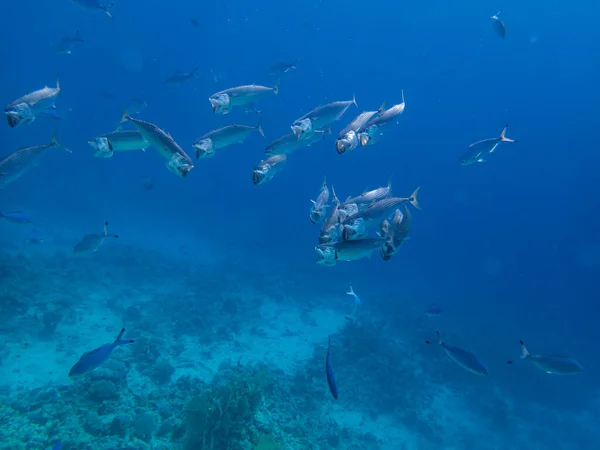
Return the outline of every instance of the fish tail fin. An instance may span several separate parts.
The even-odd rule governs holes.
[[[355,295],[355,293],[353,289],[352,285],[350,285],[350,291],[345,293],[348,295]]]
[[[128,344],[136,342],[133,340],[126,339],[122,339],[122,337],[125,331],[125,328],[122,328],[118,335],[113,344],[113,346],[125,345]]]
[[[415,208],[420,210],[421,208],[420,204],[417,198],[418,194],[420,190],[420,187],[417,187],[413,192],[409,198],[410,203],[415,207]]]
[[[125,108],[122,115],[119,123],[121,124],[125,122],[130,119],[131,119],[131,117],[127,109]]]
[[[294,60],[296,61],[293,61],[290,67],[290,68],[297,69],[296,64],[298,61],[299,60]]]
[[[391,189],[392,185],[393,174],[392,176],[391,174],[388,180],[388,184],[387,187]]]
[[[60,83],[58,78],[57,77],[56,84],[56,90],[57,88],[60,92]]]
[[[103,8],[107,16],[112,19],[113,17],[109,10],[109,8],[113,7],[114,5],[114,3],[111,3]]]
[[[499,14],[503,12],[503,10],[500,10],[490,18],[498,18]]]
[[[358,104],[357,103],[355,94],[353,94],[352,104],[353,103],[357,108],[358,106]]]
[[[522,352],[521,359],[526,359],[531,356],[527,349],[523,341],[524,340],[520,340],[521,350]]]
[[[436,329],[436,333],[438,337],[438,343],[439,345],[443,345],[443,340],[439,331],[437,330]]]
[[[58,131],[55,131],[49,144],[51,146],[55,147],[60,148],[70,153],[72,153],[72,151],[60,143],[58,139],[57,132]]]
[[[103,234],[104,236],[108,236],[107,229],[108,225],[108,221],[105,221],[104,224],[103,230]]]
[[[323,181],[322,185],[322,189],[326,188],[326,177],[325,175]]]
[[[336,195],[335,190],[333,185],[332,184],[332,188],[333,202],[338,205],[339,205],[340,202]]]
[[[403,88],[401,91],[402,103],[405,103],[405,100]]]
[[[503,130],[500,136],[501,143],[502,142],[507,142],[514,143],[518,142],[518,140],[514,140],[506,137],[506,131],[508,127],[508,123]]]
[[[262,127],[262,119],[263,121],[262,111],[260,114],[258,123],[256,127],[257,131],[264,137],[265,136],[264,131]]]
[[[273,92],[274,90],[275,95],[279,95],[279,87],[281,79],[279,78],[278,78],[275,83],[273,87]]]

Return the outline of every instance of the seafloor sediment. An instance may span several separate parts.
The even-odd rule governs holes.
[[[354,322],[344,317],[352,308],[342,290],[339,294],[285,265],[247,264],[240,259],[207,265],[190,264],[136,248],[117,246],[81,259],[62,253],[30,256],[25,252],[5,252],[0,255],[0,450],[44,449],[61,439],[65,450],[142,450],[179,449],[183,450],[370,449],[411,450],[574,449],[591,438],[593,410],[569,415],[510,399],[503,389],[488,379],[478,378],[447,363],[441,352],[434,352],[405,326],[416,321],[408,315],[400,320],[371,299]],[[107,363],[87,377],[71,379],[66,375],[82,353],[112,341],[122,326],[134,344],[117,348]],[[340,399],[336,402],[328,391],[323,365],[328,335],[340,390]],[[548,420],[559,425],[550,433],[545,425]]]

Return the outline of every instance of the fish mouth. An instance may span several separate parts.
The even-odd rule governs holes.
[[[12,128],[14,128],[18,126],[22,118],[21,116],[13,112],[5,112],[6,118],[8,125]]]
[[[361,146],[365,146],[368,145],[371,139],[368,135],[364,134],[360,133],[362,134],[359,134],[359,141]]]
[[[264,178],[264,174],[258,170],[255,170],[253,173],[253,182],[255,185],[259,185],[262,181]]]
[[[346,141],[342,140],[338,140],[337,142],[336,140],[336,149],[338,153],[338,154],[342,154],[346,151],[348,147],[348,143]]]

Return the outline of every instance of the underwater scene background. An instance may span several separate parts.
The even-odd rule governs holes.
[[[378,2],[373,4],[332,0],[295,2],[223,0],[214,2],[117,0],[107,15],[92,2],[25,0],[5,3],[0,21],[3,39],[0,95],[6,105],[25,94],[60,81],[55,114],[18,127],[0,126],[1,159],[21,148],[48,143],[54,132],[71,153],[51,147],[29,171],[0,191],[0,211],[26,211],[33,223],[22,224],[0,218],[0,449],[131,450],[281,449],[484,450],[600,448],[598,277],[600,273],[600,154],[597,147],[600,66],[596,3],[557,1]],[[378,255],[329,267],[314,262],[320,226],[309,221],[309,210],[325,178],[341,200],[389,183],[395,196],[407,196],[419,185],[422,210],[413,209],[410,237],[388,262]],[[96,158],[87,140],[115,129],[131,100],[141,98],[147,106],[133,117],[154,123],[169,133],[194,160],[194,169],[184,178],[173,176],[156,150],[118,152],[110,158]],[[289,132],[293,121],[320,104],[353,99],[358,103],[330,127],[332,136],[289,155],[285,168],[266,184],[253,185],[252,174],[268,143]],[[265,137],[255,132],[244,142],[218,151],[214,158],[195,160],[192,142],[211,130],[234,123],[255,126],[259,114],[236,107],[227,115],[213,114],[208,98],[217,91],[254,83],[270,87],[279,79],[279,94],[258,100]],[[403,92],[407,109],[376,143],[339,155],[334,146],[337,133],[359,112],[401,102]],[[548,374],[521,356],[520,339],[533,354],[566,355],[579,361],[584,371],[575,375]],[[114,340],[122,327],[133,344],[118,346],[100,367],[79,378],[68,374],[86,353]],[[471,143],[498,135],[506,123],[516,144],[501,145],[480,164],[458,164]],[[489,374],[479,377],[454,363],[437,341],[438,329],[446,344],[473,352],[485,365]],[[87,233],[101,233],[104,221],[119,239],[106,239],[98,251],[79,256],[73,249]],[[329,350],[339,393],[337,401],[329,391],[325,362]],[[196,69],[193,77],[180,85],[164,82],[175,73]],[[295,61],[295,68],[273,76],[268,69],[279,61]],[[58,50],[64,37],[80,31],[71,54]],[[491,17],[500,9],[507,36],[499,36]],[[350,284],[361,300],[359,313],[348,318],[356,303],[348,293]]]

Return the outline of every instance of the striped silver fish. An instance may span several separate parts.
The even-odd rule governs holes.
[[[420,188],[418,187],[411,195],[410,197],[403,198],[395,197],[385,198],[373,203],[365,209],[361,210],[356,213],[349,216],[343,221],[343,225],[349,224],[358,219],[370,220],[374,220],[386,217],[399,205],[406,202],[410,202],[415,208],[420,209],[420,205],[417,198]]]
[[[135,130],[116,130],[116,131],[99,136],[88,141],[89,145],[97,151],[94,154],[95,157],[109,158],[113,155],[115,151],[140,150],[144,151],[150,146],[149,142],[143,137],[139,131]]]
[[[60,144],[56,136],[53,136],[51,142],[47,144],[23,148],[16,151],[0,162],[0,189],[20,178],[25,173],[33,167],[39,164],[40,157],[45,153],[47,149],[55,147],[61,148],[70,153],[72,152]]]
[[[374,116],[379,112],[377,111],[367,111],[360,114],[345,128],[339,133],[336,142],[336,148],[338,155],[354,149],[359,145],[358,135],[357,134],[368,122]]]
[[[196,159],[213,157],[218,150],[236,143],[242,143],[253,132],[258,131],[264,138],[264,132],[262,128],[262,114],[256,126],[238,125],[236,124],[227,126],[211,131],[195,141],[192,145],[195,151]]]
[[[389,260],[398,250],[407,237],[412,225],[412,217],[410,211],[404,203],[403,206],[403,212],[397,209],[393,217],[391,224],[388,224],[388,228],[382,236],[386,241],[381,249],[381,255],[384,260]]]
[[[294,133],[289,133],[274,141],[267,146],[265,153],[270,155],[283,154],[290,154],[303,147],[310,146],[321,141],[330,134],[330,129],[328,128],[322,130],[317,130],[309,136],[304,139],[298,140]]]
[[[6,106],[4,110],[7,122],[12,128],[33,122],[37,116],[45,111],[54,109],[56,98],[60,92],[60,85],[58,79],[55,88],[45,87],[30,93],[18,99]]]
[[[144,139],[162,155],[167,161],[166,165],[168,169],[177,175],[183,178],[194,168],[193,161],[185,152],[174,140],[171,135],[167,133],[154,124],[133,118],[126,113],[123,118],[130,121],[140,133]]]
[[[322,244],[314,248],[317,254],[317,263],[328,266],[335,265],[337,260],[345,261],[349,261],[361,259],[370,256],[381,248],[386,240],[379,238],[368,238],[364,239],[353,240]]]
[[[402,102],[393,106],[388,109],[384,110],[378,115],[367,123],[358,134],[358,139],[361,146],[373,144],[380,138],[383,133],[383,128],[392,123],[397,116],[403,113],[405,106],[404,94],[402,90]]]
[[[355,97],[350,101],[338,101],[319,106],[314,109],[293,122],[291,129],[298,139],[303,139],[307,137],[316,130],[325,128],[329,126],[343,115],[351,105],[357,105]]]
[[[227,89],[216,93],[210,96],[209,100],[211,104],[213,113],[218,114],[228,114],[233,106],[240,106],[251,105],[260,97],[270,93],[279,94],[279,81],[278,79],[273,87],[268,87],[257,85],[245,85]]]
[[[282,168],[287,159],[286,154],[280,154],[278,155],[274,155],[262,161],[257,165],[255,167],[253,171],[253,182],[255,185],[259,185],[272,179],[276,173],[282,170]]]
[[[387,186],[378,188],[370,191],[367,191],[360,195],[356,197],[346,199],[342,204],[342,206],[352,204],[363,205],[372,203],[385,198],[389,197],[391,193],[391,179]]]

